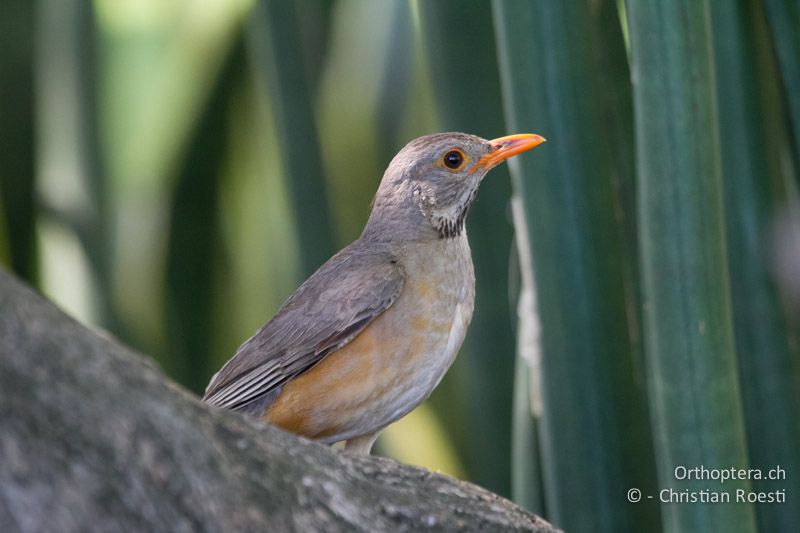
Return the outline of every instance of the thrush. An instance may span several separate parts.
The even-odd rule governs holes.
[[[276,315],[239,348],[235,355],[212,378],[203,398],[209,404],[259,417],[286,430],[327,444],[346,440],[345,449],[367,455],[380,431],[412,410],[430,395],[451,365],[463,341],[473,313],[475,276],[464,222],[485,174],[500,162],[543,143],[543,137],[526,133],[489,140],[462,133],[442,133],[411,140],[392,160],[383,177],[375,197],[369,219],[360,237],[326,262],[288,298]]]

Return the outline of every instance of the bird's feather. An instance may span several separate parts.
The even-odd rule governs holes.
[[[403,288],[403,274],[395,258],[386,246],[373,242],[367,247],[360,241],[356,241],[330,259],[291,295],[276,315],[251,338],[242,345],[234,356],[212,379],[203,398],[209,404],[259,415],[273,402],[286,382],[308,370],[331,353],[343,347],[358,335],[365,327],[394,303]]]

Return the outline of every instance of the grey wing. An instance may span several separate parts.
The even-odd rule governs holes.
[[[237,352],[212,379],[206,390],[204,401],[212,405],[260,415],[279,393],[283,384],[311,368],[326,356],[347,344],[373,320],[391,306],[402,290],[403,276],[393,255],[380,247],[373,246],[368,249],[357,242],[334,256],[304,283],[284,304],[277,314],[252,337],[241,346]]]

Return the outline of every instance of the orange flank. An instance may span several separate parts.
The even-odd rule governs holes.
[[[423,338],[410,332],[397,336],[391,332],[393,313],[391,307],[345,347],[331,354],[310,370],[286,384],[282,392],[265,414],[266,420],[289,431],[311,438],[319,438],[349,431],[348,423],[368,415],[375,402],[380,402],[382,397],[396,386],[398,380],[406,374],[393,366],[401,360],[397,356],[399,351],[405,353],[407,364],[414,364],[410,359],[419,353]]]
[[[329,355],[310,370],[288,382],[264,416],[265,420],[286,430],[310,438],[321,438],[347,434],[367,420],[389,424],[389,405],[398,406],[399,396],[409,393],[419,379],[418,372],[429,367],[422,359],[432,345],[444,346],[451,325],[449,320],[431,320],[425,302],[432,302],[441,297],[436,285],[429,283],[409,283],[406,288],[407,293],[347,345]]]

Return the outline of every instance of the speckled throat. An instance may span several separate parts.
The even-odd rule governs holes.
[[[433,215],[431,221],[442,239],[448,239],[460,236],[464,229],[466,217],[477,193],[477,187],[471,191],[471,192],[464,203],[449,212],[440,213]]]

